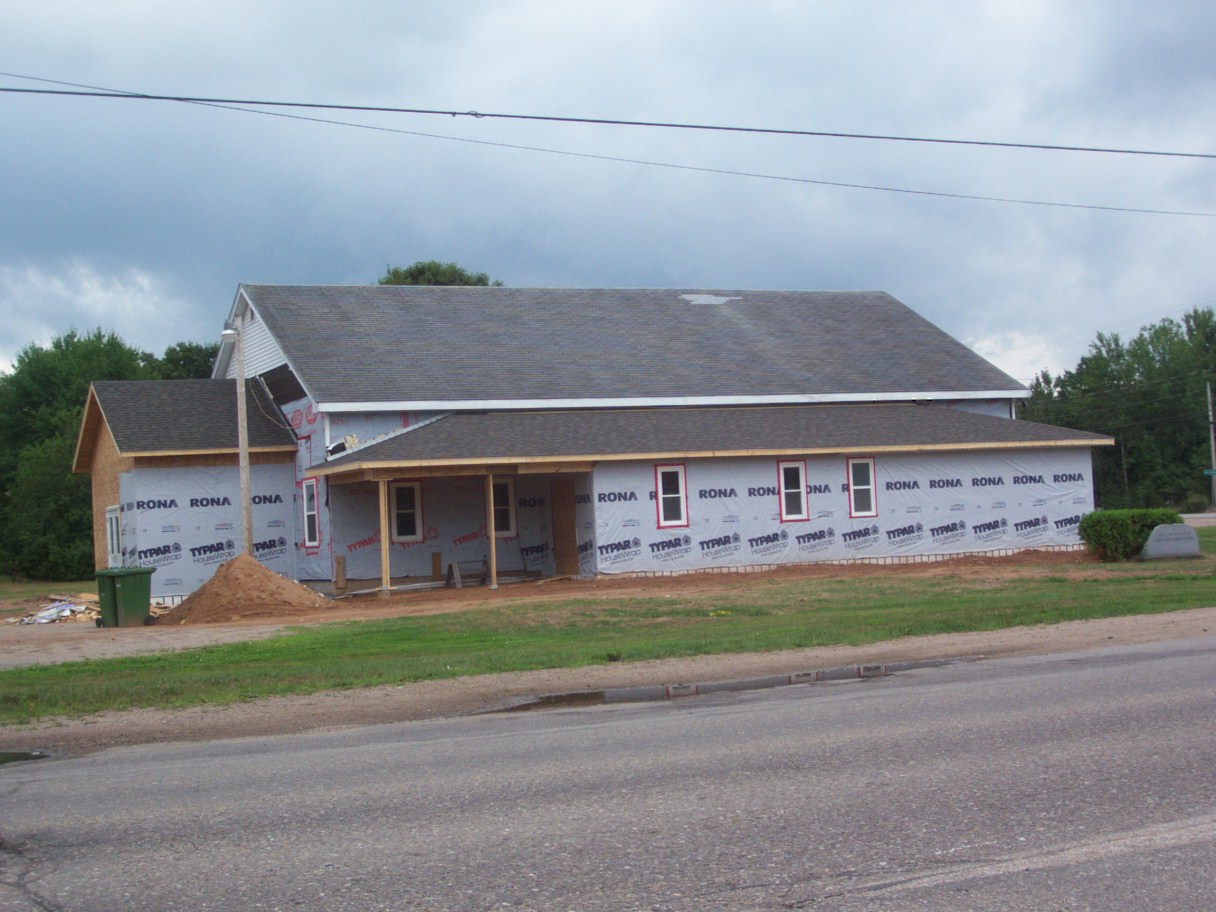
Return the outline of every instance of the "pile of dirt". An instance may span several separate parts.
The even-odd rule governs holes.
[[[325,611],[332,603],[305,586],[285,578],[266,568],[250,556],[242,554],[220,566],[210,580],[188,597],[176,609],[156,621],[162,624],[224,624],[250,619],[259,620],[299,616],[302,612]]]

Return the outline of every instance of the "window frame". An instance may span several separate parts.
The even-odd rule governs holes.
[[[418,543],[425,540],[425,532],[423,518],[423,502],[420,482],[395,482],[390,485],[391,495],[391,510],[392,524],[390,532],[392,543]],[[400,535],[398,522],[401,514],[397,498],[399,489],[412,489],[414,496],[413,512],[416,531],[414,535]]]
[[[875,460],[872,456],[846,459],[847,466],[846,473],[848,484],[850,518],[872,518],[878,516],[876,469]],[[869,484],[861,487],[861,490],[870,491],[871,509],[867,511],[857,509],[853,469],[855,464],[863,464],[868,465],[869,473]]]
[[[688,528],[690,524],[688,508],[688,496],[686,472],[686,466],[682,464],[656,464],[654,468],[655,474],[655,484],[656,518],[657,528],[663,529],[674,528]],[[664,497],[662,483],[662,475],[668,472],[675,473],[679,489],[677,497],[680,508],[680,517],[676,520],[664,520]]]
[[[780,519],[781,523],[792,522],[804,522],[810,520],[809,501],[807,490],[807,465],[805,460],[779,460],[777,464]],[[798,470],[799,482],[797,488],[787,488],[785,482],[785,474],[787,468],[794,468]],[[791,512],[787,510],[787,495],[798,493],[800,508],[800,512]]]
[[[121,510],[119,505],[106,507],[105,516],[106,539],[107,545],[107,567],[114,568],[122,566],[122,535]]]
[[[303,478],[301,485],[302,492],[301,496],[303,515],[303,543],[305,548],[314,549],[320,547],[321,541],[319,491],[319,478]],[[310,538],[310,516],[312,520],[312,535]],[[310,496],[312,507],[311,512],[309,508]]]
[[[506,539],[515,537],[517,533],[517,522],[514,478],[507,477],[493,480],[492,486],[490,510],[494,515],[494,534],[496,539]],[[507,499],[506,508],[508,512],[509,527],[504,529],[499,526],[497,519],[497,514],[500,508],[497,502],[497,494],[500,485],[505,486]]]

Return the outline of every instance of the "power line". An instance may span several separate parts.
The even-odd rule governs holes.
[[[1208,153],[1040,143],[1030,143],[886,134],[873,134],[675,122],[461,110],[282,101],[274,100],[169,95],[101,90],[61,90],[0,87],[0,92],[27,94],[164,101],[221,105],[244,105],[374,113],[385,113],[591,125],[618,126],[714,132],[967,146],[1030,150],[1216,160],[1216,153]],[[11,78],[37,78],[8,73],[0,73]]]
[[[1203,218],[1216,218],[1216,212],[1138,208],[968,194],[826,180],[606,155],[423,132],[274,111],[265,111],[239,106],[245,104],[289,105],[293,103],[231,101],[198,97],[151,95],[113,90],[68,92],[60,91],[15,89],[0,87],[0,92],[9,92],[168,101],[200,105],[254,114],[388,133],[523,151],[684,171],[799,184],[938,198],[1093,211]],[[437,111],[330,105],[301,105],[296,106],[410,113],[438,113],[484,117],[509,115],[488,115],[475,112]],[[39,78],[0,72],[0,76],[35,79]]]

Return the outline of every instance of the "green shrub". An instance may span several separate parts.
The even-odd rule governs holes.
[[[1083,517],[1079,526],[1079,534],[1091,551],[1104,561],[1119,561],[1128,560],[1139,555],[1154,527],[1164,524],[1177,524],[1182,522],[1181,516],[1172,509],[1124,509],[1120,510],[1098,510]]]

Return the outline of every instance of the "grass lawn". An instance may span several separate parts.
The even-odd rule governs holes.
[[[760,577],[727,593],[665,597],[513,604],[460,613],[303,627],[272,639],[147,656],[19,668],[0,672],[0,724],[134,707],[172,707],[497,672],[720,653],[762,651],[836,644],[865,644],[902,636],[969,631],[1216,605],[1216,529],[1199,529],[1203,560],[1092,565],[1082,579],[1068,574],[995,581],[966,568],[951,576],[776,580]],[[83,591],[82,584],[48,584],[47,592]]]

